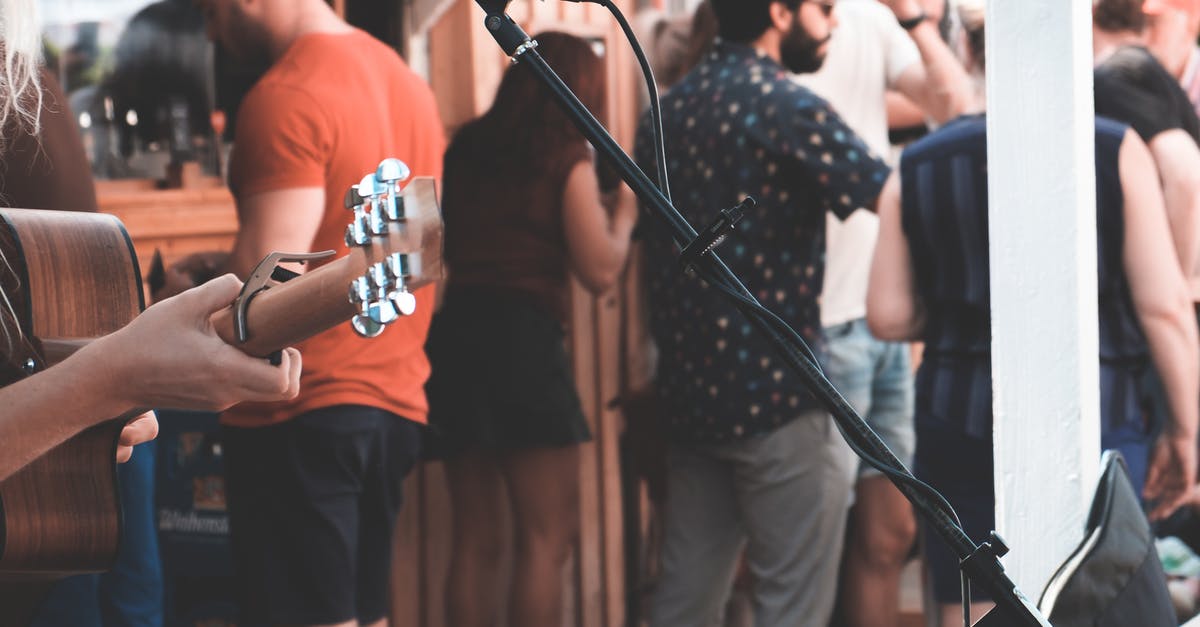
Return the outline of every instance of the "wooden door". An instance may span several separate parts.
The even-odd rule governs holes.
[[[626,624],[625,556],[619,447],[622,428],[620,415],[608,406],[618,393],[622,288],[597,300],[577,285],[573,290],[573,314],[569,339],[576,380],[595,440],[583,446],[579,472],[581,537],[565,570],[566,596],[563,625],[574,627],[617,627]],[[450,510],[443,469],[440,463],[426,463],[409,478],[395,544],[392,623],[399,627],[445,627],[444,590],[450,552]],[[428,42],[429,77],[449,133],[487,109],[508,61],[482,25],[484,14],[471,0],[459,0],[446,10],[422,39]],[[509,5],[509,13],[531,34],[554,28],[594,40],[603,46],[608,77],[608,128],[627,149],[632,145],[640,83],[634,82],[635,63],[621,32],[606,10],[596,5],[518,0]],[[631,16],[635,3],[631,0],[617,3]]]

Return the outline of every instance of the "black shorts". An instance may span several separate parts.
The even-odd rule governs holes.
[[[346,405],[319,409],[280,424],[259,428],[223,427],[227,498],[242,625],[323,624],[355,620],[366,625],[387,615],[392,533],[401,503],[402,482],[419,457],[422,426],[377,408]]]
[[[434,316],[426,348],[433,369],[426,387],[430,408],[426,455],[449,458],[468,450],[499,452],[542,447],[560,447],[588,441],[591,437],[564,345],[564,330],[558,319],[517,295],[461,288],[447,294],[443,308]]]

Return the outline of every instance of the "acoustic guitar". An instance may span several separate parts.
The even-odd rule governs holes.
[[[373,337],[416,305],[410,291],[442,278],[442,222],[433,179],[417,178],[400,190],[408,169],[392,158],[347,193],[346,205],[355,213],[346,234],[350,254],[298,276],[275,267],[274,262],[289,255],[271,256],[255,270],[237,302],[212,317],[219,336],[248,354],[265,357],[338,324],[352,321],[359,334]],[[129,237],[119,220],[108,215],[0,208],[0,287],[12,306],[0,314],[9,341],[0,340],[5,356],[0,361],[0,387],[55,365],[92,339],[116,330],[131,321],[144,307],[139,266]],[[115,559],[122,532],[115,459],[118,435],[132,414],[109,420],[72,437],[0,483],[0,626],[25,625],[44,585],[67,575],[108,570]],[[62,381],[63,393],[70,394],[71,381]]]

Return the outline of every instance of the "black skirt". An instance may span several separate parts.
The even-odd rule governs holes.
[[[428,458],[450,457],[467,450],[502,451],[540,447],[561,447],[591,440],[564,346],[564,332],[559,320],[517,295],[460,288],[449,293],[441,310],[434,317],[426,347],[433,371],[426,386],[430,407],[426,449]]]

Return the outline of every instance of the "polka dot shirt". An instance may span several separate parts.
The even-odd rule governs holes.
[[[819,96],[790,80],[782,65],[746,46],[718,42],[713,52],[662,99],[670,189],[677,208],[698,229],[710,223],[718,211],[751,196],[759,203],[738,225],[737,232],[716,250],[759,300],[796,329],[820,353],[821,342],[818,297],[823,287],[826,210],[843,218],[860,208],[873,209],[889,169]],[[657,233],[647,237],[647,267],[652,331],[659,349],[658,388],[669,409],[668,428],[674,441],[719,443],[766,433],[817,406],[798,379],[751,326],[717,291],[678,270],[677,249]],[[648,118],[644,118],[638,134],[637,157],[651,179],[655,179]]]

